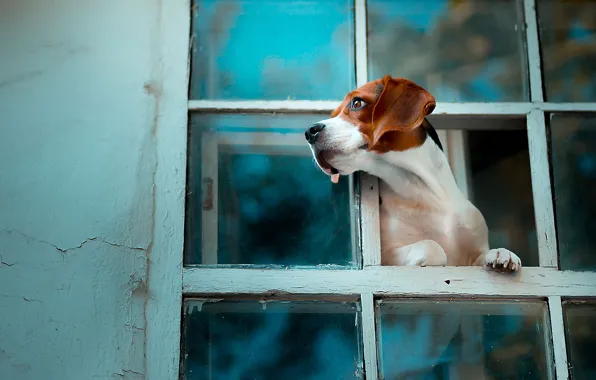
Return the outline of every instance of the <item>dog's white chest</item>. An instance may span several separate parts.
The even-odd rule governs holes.
[[[418,192],[416,197],[405,199],[394,192],[384,181],[380,181],[380,195],[383,202],[380,206],[382,261],[391,265],[391,256],[396,248],[403,247],[424,240],[432,240],[436,242],[443,248],[447,255],[447,265],[454,266],[469,265],[484,248],[484,222],[482,216],[472,204],[466,201],[455,204],[447,204],[440,208],[430,207],[424,201],[427,194]]]

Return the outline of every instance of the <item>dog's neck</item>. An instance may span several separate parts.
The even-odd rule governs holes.
[[[392,190],[401,198],[410,200],[414,198],[419,201],[432,204],[465,200],[465,196],[457,186],[446,156],[432,139],[427,137],[422,145],[403,151],[392,151],[381,154],[373,154],[362,170],[378,177],[387,183]]]

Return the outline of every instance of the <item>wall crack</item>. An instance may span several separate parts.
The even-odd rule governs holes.
[[[15,265],[15,263],[11,263],[5,262],[1,254],[0,257],[0,266],[4,265],[5,266],[11,267]]]
[[[15,234],[19,235],[29,241],[33,241],[39,243],[51,246],[58,251],[64,254],[77,250],[81,248],[90,242],[97,242],[115,247],[122,249],[136,251],[140,251],[144,252],[148,249],[141,247],[131,247],[124,245],[108,241],[103,239],[99,237],[93,237],[84,239],[79,245],[72,247],[67,248],[63,248],[53,243],[49,242],[45,240],[39,239],[15,229],[1,229],[0,232],[7,234]],[[2,261],[2,264],[10,266],[15,264],[9,264]]]

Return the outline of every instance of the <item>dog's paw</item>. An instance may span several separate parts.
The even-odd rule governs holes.
[[[441,246],[436,242],[432,240],[424,240],[403,248],[401,249],[406,253],[404,265],[409,266],[418,266],[422,267],[431,266],[445,266],[447,263],[447,257],[445,252]]]
[[[492,249],[485,255],[484,264],[486,268],[497,271],[502,272],[516,272],[520,271],[522,266],[521,259],[514,253],[506,249],[502,248]]]

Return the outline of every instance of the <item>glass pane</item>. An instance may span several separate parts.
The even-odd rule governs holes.
[[[186,302],[186,311],[184,319],[183,354],[183,372],[186,380],[221,379],[298,380],[363,379],[363,362],[360,345],[360,314],[355,303],[305,302],[283,302],[233,301],[209,302],[191,300]]]
[[[192,38],[193,42],[190,99],[341,99],[355,85],[354,54],[354,17],[352,0],[297,1],[283,0],[193,0]]]
[[[358,265],[359,261],[353,253],[356,239],[351,221],[351,180],[343,176],[338,184],[332,184],[328,176],[321,172],[315,164],[304,136],[305,127],[321,119],[321,115],[196,115],[191,118],[189,142],[189,166],[188,179],[186,264],[244,264],[317,265],[321,264]]]
[[[427,301],[384,301],[377,305],[380,370],[384,379],[470,379],[479,380],[502,379],[549,379],[550,368],[548,363],[551,357],[550,350],[546,345],[545,306],[543,302],[529,303],[510,303],[495,301],[487,302],[479,301],[431,302]]]
[[[439,101],[452,102],[479,101],[523,101],[528,99],[528,84],[524,37],[525,39],[523,16],[520,3],[515,0],[471,0],[457,1],[435,0],[368,0],[368,47],[369,77],[377,78],[389,73],[395,76],[411,79],[429,90]]]
[[[554,199],[559,252],[560,268],[566,270],[596,270],[596,118],[596,114],[553,114],[550,119],[551,155],[554,190]]]
[[[489,248],[508,248],[520,257],[523,266],[539,266],[537,240],[526,124],[526,118],[460,117],[432,115],[429,119],[435,128],[453,133],[442,138],[442,143],[458,185],[463,191],[467,190],[468,197],[483,215],[489,229]],[[461,134],[461,142],[457,143],[453,134]],[[464,127],[468,130],[459,129]]]
[[[596,102],[596,34],[596,2],[581,0],[541,0],[537,2],[539,21],[543,75],[547,101],[555,102]]]
[[[596,340],[596,308],[596,303],[571,302],[567,302],[563,304],[565,317],[567,348],[571,380],[591,380],[596,379]]]
[[[483,214],[489,229],[489,247],[494,248],[506,248],[519,255],[523,266],[539,266],[536,230],[527,134],[525,120],[518,119],[514,120],[499,120],[508,127],[516,125],[521,128],[517,130],[501,130],[469,131],[467,135],[469,154],[471,185],[471,200]]]

